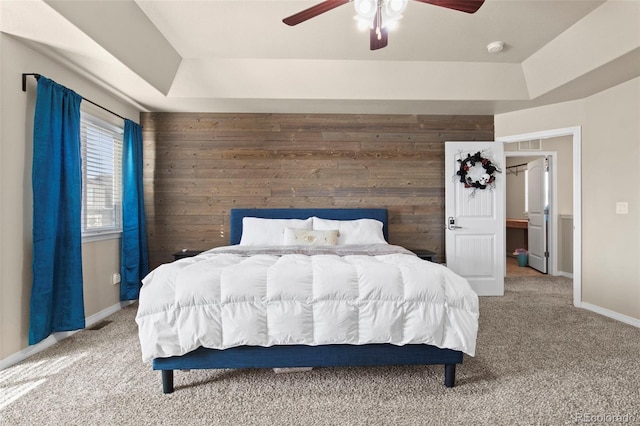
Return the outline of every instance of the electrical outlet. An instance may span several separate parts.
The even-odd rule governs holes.
[[[116,273],[112,274],[112,285],[116,285],[120,283],[121,281],[121,277],[119,273]]]
[[[628,214],[628,203],[626,202],[616,202],[616,214]]]

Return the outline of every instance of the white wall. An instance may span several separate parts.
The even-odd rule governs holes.
[[[526,165],[517,168],[517,175],[515,167],[506,173],[506,217],[510,219],[527,219],[527,215],[525,211],[525,170],[527,169]],[[538,157],[506,157],[506,167],[527,163]]]
[[[640,164],[640,77],[581,100],[497,115],[495,119],[496,138],[554,129],[582,126],[582,302],[638,320],[640,316],[640,224],[640,200],[638,164]],[[619,215],[615,213],[615,204],[620,201],[628,202],[629,214]]]
[[[0,248],[0,361],[27,348],[28,341],[32,243],[31,239],[32,221],[31,167],[32,155],[32,129],[35,95],[35,79],[29,76],[27,93],[21,90],[21,73],[39,73],[74,90],[83,96],[135,121],[139,122],[139,111],[109,95],[103,89],[83,78],[78,74],[57,64],[46,56],[29,47],[21,40],[0,32]],[[88,317],[119,303],[119,288],[110,284],[111,272],[119,272],[119,239],[83,244],[83,253],[85,316]]]

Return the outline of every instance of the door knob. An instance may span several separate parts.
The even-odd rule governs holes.
[[[452,230],[459,229],[463,228],[462,227],[455,225],[455,220],[453,217],[449,217],[448,220],[447,229]]]

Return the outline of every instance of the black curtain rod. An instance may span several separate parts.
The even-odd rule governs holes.
[[[119,118],[123,120],[127,120],[125,118],[118,114],[92,101],[84,97],[82,97],[83,100]],[[36,80],[40,78],[42,74],[34,73],[22,73],[22,91],[26,93],[26,77],[28,76],[32,76],[36,78]]]
[[[528,165],[528,163],[524,163],[522,164],[515,165],[509,166],[508,165],[507,169],[518,167],[524,166]]]

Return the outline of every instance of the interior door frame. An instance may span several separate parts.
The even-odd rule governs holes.
[[[547,273],[551,275],[560,275],[558,268],[558,221],[556,220],[557,212],[557,160],[557,153],[550,151],[505,151],[505,159],[504,163],[506,166],[506,157],[546,157],[550,159],[550,166],[549,205],[549,211],[547,228],[548,228],[547,246],[550,250],[551,254],[548,260],[547,269]],[[505,240],[505,251],[506,249],[506,238]],[[505,210],[506,208],[506,198],[505,200]],[[505,142],[507,145],[509,142]]]
[[[573,164],[573,303],[575,307],[581,307],[582,303],[581,292],[581,269],[582,261],[581,238],[582,233],[581,186],[581,126],[569,127],[496,138],[497,141],[508,143],[565,136],[572,136]],[[556,162],[552,160],[552,171]],[[557,205],[557,199],[551,202]],[[556,261],[553,270],[557,270]],[[506,164],[506,155],[503,164]],[[506,237],[505,239],[505,251],[506,249]],[[518,151],[518,155],[523,154]],[[555,231],[557,233],[557,224]],[[536,154],[541,155],[542,152]]]

